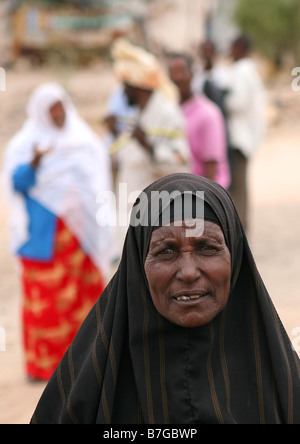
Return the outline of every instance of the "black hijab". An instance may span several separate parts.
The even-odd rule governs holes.
[[[204,192],[205,203],[211,207],[222,227],[231,256],[232,270],[231,291],[227,308],[209,324],[203,327],[190,329],[177,326],[159,316],[152,302],[144,270],[144,265],[153,228],[149,226],[130,227],[125,241],[123,254],[118,271],[90,313],[45,390],[32,419],[33,423],[168,424],[198,424],[233,423],[268,424],[279,423],[300,424],[300,369],[299,360],[282,325],[256,267],[246,237],[232,201],[224,189],[211,181],[189,174],[175,174],[159,180],[146,189],[144,196],[150,197],[152,191]]]

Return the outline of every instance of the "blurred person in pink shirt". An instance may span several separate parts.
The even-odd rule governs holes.
[[[188,55],[182,54],[172,54],[169,58],[169,71],[171,79],[177,86],[180,92],[181,105],[186,122],[186,131],[191,151],[192,173],[198,175],[208,178],[218,183],[226,189],[230,186],[230,170],[228,161],[227,150],[226,130],[223,116],[219,108],[213,102],[203,95],[194,95],[192,88],[193,72],[193,61]]]

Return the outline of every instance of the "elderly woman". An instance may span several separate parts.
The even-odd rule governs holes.
[[[85,317],[96,301],[96,296],[104,290],[105,283],[108,231],[97,226],[95,215],[97,210],[96,198],[98,193],[110,188],[110,167],[109,158],[98,137],[78,115],[67,94],[58,84],[43,84],[34,91],[28,106],[28,119],[23,127],[10,143],[6,155],[5,174],[11,218],[13,249],[20,259],[24,297],[23,310],[24,340],[27,375],[32,379],[48,380],[65,353]]]
[[[300,401],[299,360],[280,321],[255,265],[245,234],[234,206],[226,191],[219,185],[201,177],[187,174],[175,174],[161,179],[148,187],[136,203],[124,247],[123,256],[118,271],[87,318],[45,391],[32,418],[32,423],[120,423],[173,424],[300,423]],[[192,194],[192,199],[183,198],[179,207],[176,198]],[[158,192],[166,198],[157,206]],[[204,220],[200,217],[204,209]],[[168,203],[166,193],[171,197]]]

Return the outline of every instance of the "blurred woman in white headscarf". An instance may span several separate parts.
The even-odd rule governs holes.
[[[4,175],[11,214],[12,248],[20,260],[23,292],[23,323],[26,371],[30,379],[48,380],[70,344],[83,320],[103,290],[108,266],[107,250],[110,237],[109,228],[99,227],[96,220],[97,208],[97,194],[111,189],[111,171],[109,157],[99,138],[78,114],[65,90],[58,83],[40,85],[33,93],[28,106],[28,119],[22,128],[10,142],[6,154]]]

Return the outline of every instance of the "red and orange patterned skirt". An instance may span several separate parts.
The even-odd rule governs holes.
[[[104,289],[104,281],[100,273],[90,259],[82,250],[78,242],[62,221],[58,219],[58,225],[55,243],[55,253],[52,261],[45,263],[22,259],[23,270],[22,275],[22,280],[24,296],[23,315],[23,332],[25,352],[26,370],[28,376],[34,379],[47,380],[49,379],[67,350],[83,321]]]

